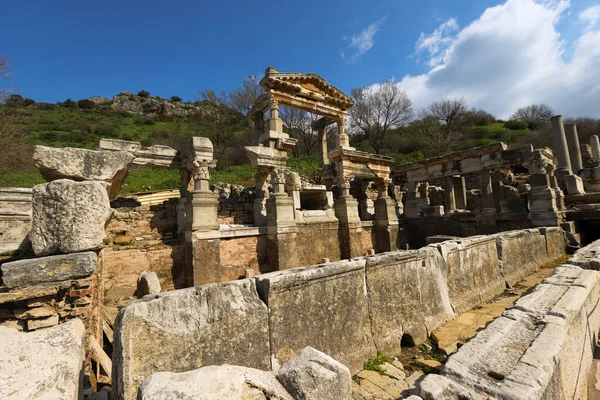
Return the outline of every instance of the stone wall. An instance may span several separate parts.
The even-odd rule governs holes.
[[[518,270],[524,259],[520,256],[507,257],[506,247],[501,248],[504,256],[500,265],[496,237],[476,237],[437,243],[416,251],[399,251],[264,274],[254,278],[223,284],[207,285],[144,298],[122,309],[117,319],[115,333],[113,375],[116,398],[134,400],[138,384],[152,373],[160,371],[184,371],[227,362],[239,365],[264,369],[275,368],[299,353],[302,348],[309,346],[329,354],[349,367],[352,372],[360,371],[363,362],[382,351],[392,355],[398,351],[403,336],[408,335],[418,344],[426,339],[427,334],[461,312],[502,293],[505,287],[504,269]],[[523,236],[504,232],[511,238],[502,242],[504,246],[518,245],[521,238],[538,235],[541,253],[552,247],[553,254],[531,259],[542,263],[562,257],[565,247],[564,239],[550,230],[530,230]]]
[[[219,195],[218,218],[220,224],[254,224],[253,205],[255,194],[254,188],[246,188],[240,185],[221,183],[219,182],[213,186],[213,191]]]
[[[12,252],[26,246],[27,236],[31,223],[31,211],[32,189],[16,188],[0,188],[0,254]]]
[[[600,310],[597,306],[600,301],[600,272],[583,269],[573,264],[569,262],[559,267],[529,294],[523,297],[449,358],[439,375],[427,375],[419,385],[420,396],[425,399],[442,400],[460,398],[482,399],[490,397],[506,399],[536,399],[555,400],[588,398],[588,381],[600,324]],[[577,252],[574,258],[581,263],[594,257],[589,246]]]

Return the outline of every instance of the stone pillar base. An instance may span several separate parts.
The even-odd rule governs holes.
[[[283,228],[279,229],[271,226],[268,231],[275,231],[275,233],[267,233],[267,255],[269,268],[269,271],[275,271],[288,269],[298,267],[296,248],[296,241],[297,235],[296,228]]]
[[[191,231],[202,231],[219,230],[218,217],[218,195],[209,191],[193,191],[192,194],[191,206],[192,211],[191,220]]]
[[[184,243],[186,258],[186,286],[193,287],[210,283],[217,283],[221,281],[220,248],[220,240],[218,232],[212,233],[199,234],[200,238],[189,231],[185,233],[185,239]]]
[[[398,218],[396,214],[396,202],[389,197],[381,197],[376,200],[375,205],[375,219],[376,239],[375,248],[376,252],[394,251],[398,249],[397,245],[398,239]]]
[[[341,258],[346,259],[361,256],[363,252],[361,241],[362,227],[358,212],[358,202],[350,195],[337,197],[334,205],[335,213],[339,221],[339,237]]]
[[[267,220],[267,226],[295,226],[296,222],[295,217],[294,200],[285,193],[274,193],[266,200]]]

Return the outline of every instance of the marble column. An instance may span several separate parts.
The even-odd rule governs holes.
[[[341,258],[345,259],[355,257],[362,255],[361,232],[362,228],[361,221],[359,216],[358,203],[350,194],[351,183],[354,179],[354,175],[350,174],[343,174],[341,165],[339,168],[339,174],[336,178],[341,195],[337,197],[334,204],[335,214],[339,222],[339,231]]]
[[[346,115],[341,115],[343,116],[339,116],[337,121],[338,133],[339,146],[343,148],[347,148],[350,147],[349,140],[349,138],[345,131]]]
[[[456,208],[462,210],[466,210],[467,206],[466,183],[465,177],[458,175],[452,177],[454,189],[455,196],[455,202]]]
[[[558,165],[555,173],[558,176],[570,175],[572,172],[567,142],[563,124],[562,115],[556,115],[551,118],[551,123],[553,132],[554,150],[558,160]]]
[[[567,124],[563,127],[565,127],[566,138],[569,150],[570,161],[573,173],[577,173],[583,169],[583,165],[576,124]]]
[[[394,251],[398,249],[397,245],[398,233],[398,219],[396,211],[396,203],[388,194],[389,178],[386,177],[382,178],[377,178],[376,181],[378,192],[378,198],[375,203],[375,220],[376,238],[375,249],[378,253],[381,252]]]
[[[456,209],[455,197],[454,184],[452,176],[445,176],[444,179],[444,184],[445,212],[448,213]]]
[[[600,141],[598,136],[596,135],[592,135],[590,139],[590,147],[591,145],[593,159],[595,166],[600,166]]]
[[[320,147],[319,156],[320,161],[321,165],[328,165],[329,163],[328,153],[327,140],[327,133],[325,124],[320,124],[317,129],[318,133],[318,143]]]

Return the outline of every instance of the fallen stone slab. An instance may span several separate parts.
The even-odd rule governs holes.
[[[32,223],[29,238],[36,256],[48,255],[58,253],[69,253],[100,249],[103,245],[105,234],[104,227],[111,214],[110,202],[103,182],[75,182],[71,180],[62,179],[45,184],[37,185],[33,188]]]
[[[569,258],[568,263],[587,269],[600,270],[600,240],[596,240],[590,244],[576,251],[573,256]]]
[[[365,275],[366,259],[357,259],[334,262],[315,266],[291,269],[255,276],[258,293],[268,306],[271,352],[275,369],[295,356],[305,347],[310,346],[329,355],[347,366],[353,374],[360,371],[365,361],[375,356],[377,352],[373,339],[370,320]]]
[[[115,321],[113,352],[112,390],[114,399],[134,400],[139,386],[146,378],[156,372],[173,371],[190,371],[209,365],[232,364],[266,370],[271,369],[269,346],[269,327],[267,306],[259,299],[253,280],[241,280],[220,284],[211,284],[197,287],[166,292],[132,302],[120,311]]]
[[[469,310],[479,303],[489,300],[499,294],[503,293],[505,288],[505,282],[498,267],[498,256],[495,238],[491,236],[480,236],[454,241],[448,241],[427,246],[437,248],[440,252],[445,263],[446,271],[446,279],[450,301],[455,312],[459,314]]]
[[[130,166],[135,157],[127,151],[101,151],[76,148],[55,148],[37,145],[34,151],[33,157],[35,165],[46,180],[51,181],[62,179],[69,179],[77,181],[104,181],[110,184],[108,191],[111,199],[116,196],[124,181],[129,171]]]
[[[78,318],[54,327],[27,333],[22,333],[14,329],[0,326],[0,394],[0,398],[7,400],[48,399],[57,400],[78,400],[83,390],[83,364],[85,357],[85,350],[84,346],[85,330],[83,323]]]
[[[208,366],[192,371],[179,373],[163,372],[156,373],[147,378],[140,387],[136,400],[215,400],[219,399],[240,400],[294,400],[279,383],[271,372],[231,365],[224,365],[220,366]]]
[[[84,278],[89,276],[94,272],[98,258],[94,252],[83,252],[81,253],[76,253],[21,260],[5,263],[0,266],[2,273],[2,280],[9,289],[18,288],[45,283]]]
[[[382,253],[367,258],[366,277],[374,339],[378,350],[386,354],[400,354],[400,345],[404,335],[409,335],[416,345],[426,341],[428,333],[455,317],[450,301],[446,280],[446,268],[441,253],[435,247],[427,247],[416,251],[409,251]]]
[[[306,347],[301,351],[299,356],[293,358],[281,367],[277,373],[277,379],[288,392],[292,395],[294,399],[305,400],[349,400],[352,392],[352,380],[350,372],[348,368],[327,355],[310,347]]]

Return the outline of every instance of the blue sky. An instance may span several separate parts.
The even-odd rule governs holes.
[[[560,95],[558,89],[544,88],[554,84],[553,75],[574,75],[565,70],[577,70],[579,75],[564,83],[564,87],[579,86],[587,102],[600,101],[600,79],[589,75],[600,63],[600,51],[588,49],[600,46],[600,1],[555,0],[459,1],[430,0],[422,1],[334,1],[224,2],[106,1],[37,1],[7,2],[3,7],[3,26],[5,33],[0,40],[0,51],[13,60],[13,72],[9,85],[25,97],[51,102],[100,95],[110,97],[122,91],[146,90],[163,97],[177,95],[192,101],[203,88],[230,91],[250,74],[261,74],[270,64],[281,71],[316,72],[344,91],[392,78],[408,92],[417,110],[440,97],[464,97],[470,105],[483,107],[501,116],[522,103],[544,101],[569,113],[600,114],[600,106],[577,109]],[[585,60],[576,59],[577,48],[586,45]],[[506,96],[498,96],[498,90],[507,91]],[[548,72],[548,62],[557,67]],[[567,95],[581,98],[580,92]],[[541,70],[538,77],[531,68]]]

